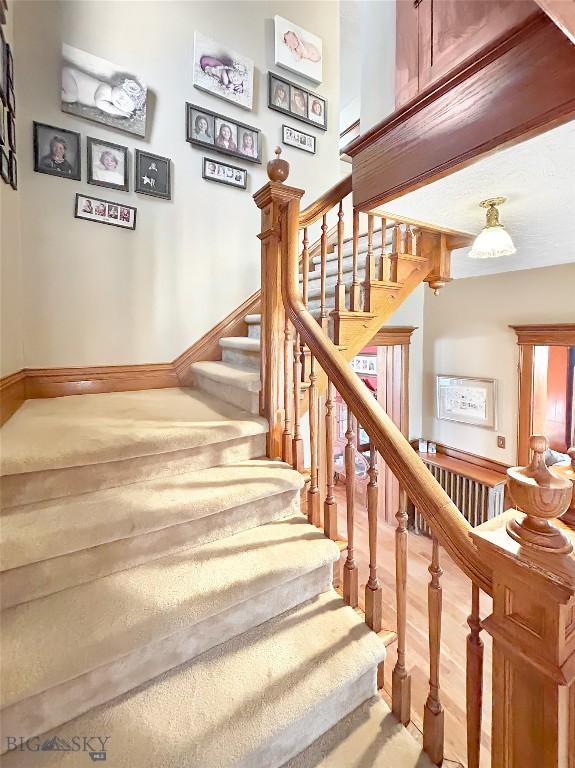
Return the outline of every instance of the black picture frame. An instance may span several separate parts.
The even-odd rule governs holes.
[[[4,146],[7,141],[7,111],[4,105],[0,101],[0,146]]]
[[[10,44],[6,43],[6,71],[7,79],[9,84],[14,85],[14,66],[12,50]]]
[[[11,150],[16,151],[16,130],[15,121],[13,113],[8,110],[6,112],[6,142]]]
[[[313,126],[322,131],[327,131],[327,116],[328,106],[327,99],[312,91],[298,84],[288,80],[272,71],[268,71],[268,108],[276,111]],[[309,105],[311,100],[323,103],[323,121],[319,122],[308,117],[309,111]],[[305,115],[293,109],[293,96],[296,91],[305,95]],[[276,89],[276,84],[283,85],[285,92],[285,107],[280,104],[273,94]]]
[[[15,92],[14,87],[12,82],[8,81],[7,84],[7,105],[10,111],[16,116],[16,107]]]
[[[3,148],[0,148],[0,175],[3,180],[8,184],[10,183],[9,160],[9,156]]]
[[[186,106],[186,140],[193,145],[200,146],[205,150],[208,148],[219,154],[228,155],[247,162],[261,164],[262,146],[262,135],[259,129],[205,108],[188,102]],[[230,126],[230,124],[236,128],[236,151],[217,144],[216,131],[219,120]],[[244,154],[237,149],[238,144],[237,140],[241,132],[256,134],[258,151],[257,157]],[[212,126],[213,135],[209,137],[211,141],[198,139],[192,124],[195,112],[200,116],[205,116]]]
[[[78,181],[81,181],[81,137],[80,133],[34,121],[33,126],[34,152],[34,172],[42,173],[60,178]],[[60,136],[68,141],[72,139],[75,143],[75,161],[70,174],[64,173],[57,170],[49,168],[46,164],[42,165],[43,158],[39,156],[40,152],[40,140],[39,135],[42,130],[53,132],[55,136]]]
[[[103,224],[117,227],[123,229],[132,231],[136,230],[137,208],[120,202],[105,200],[88,194],[76,193],[74,207],[74,218],[86,221],[91,221],[98,224]],[[82,200],[106,205],[106,213],[101,218],[97,218],[94,211],[89,214],[84,210],[80,211],[79,208]],[[120,222],[121,209],[133,211],[133,219],[128,226]],[[110,217],[110,206],[118,209],[118,215],[115,219]]]
[[[134,190],[136,193],[143,194],[167,200],[171,200],[171,159],[151,153],[145,150],[135,149],[134,170]],[[141,165],[145,157],[153,163],[164,164],[166,167],[166,174],[165,191],[158,191],[153,180],[146,176],[148,171],[143,177]],[[149,185],[144,179],[149,178]],[[144,183],[139,183],[142,179]]]
[[[202,174],[202,178],[206,180],[222,184],[239,189],[247,189],[247,180],[248,174],[247,169],[236,167],[213,158],[205,157],[203,159]],[[226,168],[228,168],[235,172],[243,173],[243,184],[238,184],[223,178],[218,178],[208,175],[207,165],[211,163]]]
[[[10,184],[14,190],[17,190],[17,160],[16,153],[11,150],[9,156],[9,176]]]
[[[286,146],[300,150],[310,154],[315,155],[316,151],[316,137],[311,134],[306,133],[290,126],[284,124],[282,127],[282,143]],[[312,140],[313,144],[313,149],[308,149],[300,143],[296,142],[291,143],[286,140],[286,131],[291,131]]]
[[[8,75],[7,77],[7,47],[3,32],[0,26],[0,101],[5,105],[7,105]]]
[[[99,186],[125,192],[129,191],[129,180],[128,182],[129,171],[128,167],[129,161],[129,156],[128,147],[93,137],[87,137],[87,183],[91,185]],[[117,183],[95,178],[94,174],[93,159],[93,149],[96,147],[103,147],[111,152],[120,152],[123,156],[123,177],[121,183]]]

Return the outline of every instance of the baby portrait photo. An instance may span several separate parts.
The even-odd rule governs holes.
[[[88,183],[124,191],[128,191],[128,148],[88,136],[87,141]]]
[[[302,76],[318,84],[322,82],[322,39],[305,30],[284,18],[277,15],[274,18],[275,61],[276,65]]]
[[[232,102],[246,109],[252,110],[254,67],[254,61],[216,42],[196,31],[194,35],[194,50],[193,83],[195,87]]]
[[[61,110],[66,112],[116,128],[143,137],[146,129],[146,113],[147,89],[141,78],[130,72],[129,68],[113,64],[92,54],[65,44],[62,47],[61,93]]]
[[[258,129],[192,104],[187,103],[186,138],[191,144],[204,146],[209,145],[219,152],[248,160],[257,163],[261,163],[261,133]]]
[[[203,160],[203,171],[202,175],[204,179],[221,183],[245,189],[247,185],[247,170],[239,168],[204,157]]]
[[[145,194],[166,199],[171,199],[171,160],[136,148],[135,153],[135,192]]]
[[[34,121],[33,126],[34,152],[34,171],[69,179],[80,180],[81,176],[81,161],[80,157],[81,141],[79,133],[40,123]]]

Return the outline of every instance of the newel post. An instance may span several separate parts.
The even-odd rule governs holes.
[[[517,508],[475,529],[471,534],[484,560],[491,565],[493,577],[493,613],[481,623],[493,639],[492,718],[492,768],[575,768],[575,558],[573,551],[575,532],[557,518],[569,507],[573,490],[571,482],[545,467],[546,437],[531,437],[532,461],[528,467],[516,467],[508,470],[509,491]]]
[[[281,268],[283,255],[286,245],[285,228],[288,203],[292,200],[299,200],[304,194],[303,190],[289,187],[283,183],[289,174],[289,164],[280,158],[281,151],[279,146],[276,150],[276,158],[268,163],[267,171],[270,181],[254,195],[254,199],[261,212],[261,230],[258,236],[261,242],[261,373],[260,412],[269,422],[267,453],[268,458],[284,458],[282,451],[282,434],[284,426],[284,352],[285,316],[281,288]]]

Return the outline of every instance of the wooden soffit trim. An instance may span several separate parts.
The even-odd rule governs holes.
[[[575,116],[575,46],[543,12],[539,11],[509,35],[502,38],[488,51],[482,53],[425,90],[416,98],[346,148],[352,157],[354,206],[367,210],[447,175],[468,165],[498,148],[510,145],[561,124]]]
[[[575,2],[572,0],[535,0],[537,3],[561,30],[575,45]]]
[[[509,326],[516,332],[518,339],[518,344],[523,345],[566,346],[575,346],[575,324],[542,324],[538,325],[513,325]]]
[[[418,328],[409,326],[383,326],[376,334],[371,341],[368,346],[385,346],[408,345],[410,344],[412,334]]]

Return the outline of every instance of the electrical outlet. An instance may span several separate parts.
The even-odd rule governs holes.
[[[504,449],[506,444],[506,441],[504,436],[498,436],[497,439],[497,446],[500,448]]]

